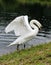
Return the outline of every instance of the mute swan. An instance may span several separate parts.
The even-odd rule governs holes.
[[[5,28],[5,32],[7,33],[11,31],[14,31],[16,36],[19,36],[14,42],[8,45],[9,46],[16,44],[18,45],[17,47],[19,48],[19,43],[20,44],[22,44],[32,39],[32,37],[33,39],[35,35],[36,36],[38,34],[39,30],[40,27],[41,29],[41,23],[40,25],[39,21],[35,20],[31,20],[30,23],[30,25],[28,21],[28,16],[26,14],[25,16],[21,16],[17,17]]]

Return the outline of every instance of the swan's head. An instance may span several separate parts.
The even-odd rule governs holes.
[[[42,27],[41,23],[37,20],[32,20],[31,19],[30,24],[33,28],[33,25],[37,26],[39,29]]]

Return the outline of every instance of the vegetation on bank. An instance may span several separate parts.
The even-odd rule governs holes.
[[[13,53],[8,54],[0,57],[0,65],[51,65],[51,41],[50,43],[36,46],[29,49],[22,50],[18,52],[16,51]]]
[[[19,3],[26,4],[24,3],[31,4],[37,3],[44,4],[49,4],[50,5],[51,4],[51,0],[0,0],[0,3],[17,3],[15,2]]]
[[[7,11],[11,10],[14,11],[17,7],[18,9],[20,4],[26,5],[26,4],[30,5],[34,5],[36,3],[44,6],[45,5],[49,6],[47,5],[51,6],[51,0],[0,0],[0,11],[5,11],[9,10]]]

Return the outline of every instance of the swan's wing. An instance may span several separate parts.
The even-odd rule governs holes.
[[[5,31],[6,33],[14,30],[16,36],[23,35],[27,34],[25,33],[30,33],[28,32],[32,30],[31,29],[28,22],[28,16],[22,16],[15,18],[5,29]]]

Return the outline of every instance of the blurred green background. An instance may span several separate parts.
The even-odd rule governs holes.
[[[50,7],[51,6],[51,0],[0,0],[0,11],[8,11],[8,12],[15,12],[17,9],[20,9],[20,7],[22,7],[22,8],[27,5],[27,8],[29,8],[30,7],[31,8],[31,6],[33,7],[36,4],[38,5],[39,4],[40,6],[47,6]],[[21,5],[23,5],[21,6]],[[22,6],[23,6],[23,7]]]

